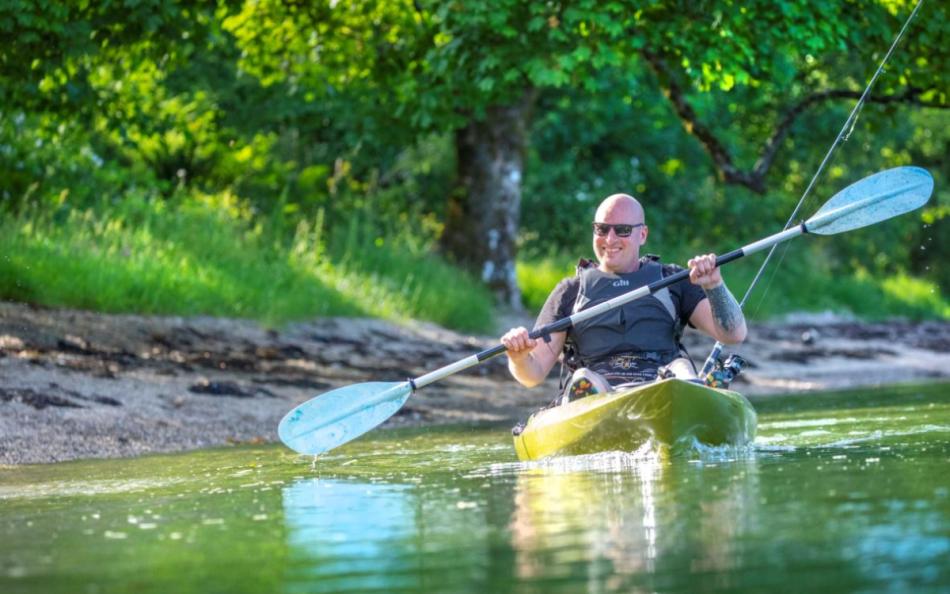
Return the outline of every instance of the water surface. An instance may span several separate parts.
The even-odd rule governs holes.
[[[917,592],[950,592],[950,384],[827,395],[809,395],[757,401],[760,434],[753,449],[697,448],[685,457],[666,461],[650,451],[567,458],[527,464],[517,462],[505,427],[466,427],[403,431],[377,431],[314,462],[277,446],[233,448],[130,460],[81,462],[0,469],[0,592],[230,592]]]

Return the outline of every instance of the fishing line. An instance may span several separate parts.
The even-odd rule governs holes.
[[[922,5],[923,0],[919,0],[898,33],[849,115],[834,141],[822,160],[785,225],[784,229],[788,229],[796,219],[801,208],[833,154],[841,144],[849,138],[855,126],[859,112],[865,103],[875,82],[883,71],[889,59]],[[774,245],[770,250],[739,303],[741,309],[745,304],[769,263],[778,246]],[[711,370],[723,347],[722,343],[717,341],[705,363],[700,377],[705,377]],[[782,264],[787,247],[776,268]],[[762,298],[763,300],[771,285],[770,281]]]

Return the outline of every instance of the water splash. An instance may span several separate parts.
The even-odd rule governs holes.
[[[706,464],[711,463],[724,463],[751,460],[755,459],[757,451],[755,443],[751,442],[741,445],[729,444],[711,445],[700,442],[695,436],[689,436],[675,442],[671,449],[673,457],[685,459],[692,463]]]

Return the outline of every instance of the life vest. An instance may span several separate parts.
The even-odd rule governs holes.
[[[656,376],[657,369],[686,353],[679,341],[686,321],[680,320],[669,290],[665,288],[657,292],[625,304],[574,325],[569,332],[566,345],[565,362],[569,368],[588,367],[604,375],[613,384],[635,381],[652,381]],[[590,263],[582,262],[578,268],[579,290],[572,311],[573,314],[663,278],[663,267],[654,255],[641,259],[639,270],[630,273],[618,274],[603,272]]]

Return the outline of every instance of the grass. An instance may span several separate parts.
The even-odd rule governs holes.
[[[42,214],[32,211],[5,217],[0,225],[0,298],[53,306],[73,307],[100,311],[184,315],[208,315],[257,319],[271,325],[320,316],[368,316],[396,320],[423,319],[463,331],[483,331],[492,327],[492,296],[474,280],[439,259],[422,246],[398,237],[375,237],[373,222],[360,223],[358,217],[334,236],[326,236],[321,220],[306,221],[287,231],[279,220],[251,216],[234,203],[222,205],[220,197],[208,197],[174,208],[161,201],[127,200],[118,206]]]
[[[516,266],[516,274],[519,286],[522,292],[522,299],[530,313],[539,312],[550,292],[561,279],[574,274],[578,259],[560,258],[552,256],[526,261],[517,261]]]
[[[821,261],[820,255],[805,248],[789,254],[780,264],[777,258],[771,262],[746,304],[746,315],[752,319],[762,320],[780,317],[792,312],[818,312],[831,311],[871,320],[898,317],[913,319],[950,319],[950,301],[944,297],[934,283],[902,274],[882,277],[876,277],[860,269],[847,274],[833,271]],[[551,288],[563,277],[574,273],[575,257],[547,257],[518,263],[517,273],[529,311],[538,312]],[[724,268],[724,276],[733,293],[741,300],[762,260],[750,258]]]

